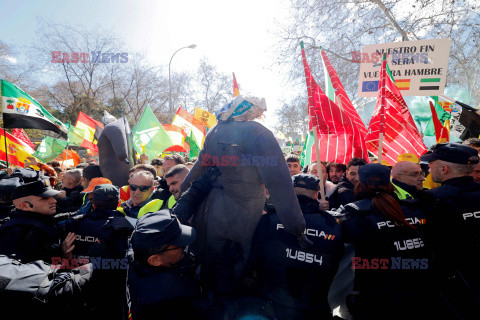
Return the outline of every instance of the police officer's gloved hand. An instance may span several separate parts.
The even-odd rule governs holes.
[[[305,234],[302,233],[301,235],[297,237],[297,240],[301,248],[305,249],[311,247],[313,244],[313,242],[307,238]]]

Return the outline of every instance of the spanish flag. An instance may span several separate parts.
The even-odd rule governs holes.
[[[194,118],[200,120],[205,127],[211,128],[217,124],[216,116],[207,111],[201,108],[195,107],[194,110]]]
[[[24,167],[25,161],[27,157],[31,157],[34,150],[23,141],[4,131],[4,129],[0,129],[0,162],[6,165],[8,161],[9,165]],[[5,145],[6,145],[8,152],[5,152]],[[6,135],[6,144],[5,141],[5,133]],[[8,155],[8,160],[6,158],[6,155]]]
[[[104,127],[102,123],[93,119],[82,112],[80,112],[76,123],[76,127],[84,131],[83,141],[80,146],[94,151],[98,152],[97,144],[97,140],[100,134]]]
[[[239,95],[239,88],[234,72],[232,72],[233,74],[233,96],[234,98]]]

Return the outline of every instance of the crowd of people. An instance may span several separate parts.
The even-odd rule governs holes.
[[[470,139],[463,144],[451,143],[437,144],[419,158],[413,155],[402,155],[393,167],[353,157],[348,163],[312,163],[302,168],[298,155],[282,153],[272,134],[255,122],[221,121],[208,135],[198,160],[171,154],[150,161],[145,157],[130,169],[127,186],[114,186],[94,161],[63,170],[56,161],[44,164],[31,157],[25,168],[2,169],[0,183],[0,298],[6,315],[24,318],[45,315],[87,319],[241,319],[249,317],[258,319],[473,319],[480,305],[480,278],[475,266],[475,257],[480,245],[480,185],[478,181],[480,139]],[[439,185],[426,188],[428,180]],[[209,161],[216,158],[229,161]]]

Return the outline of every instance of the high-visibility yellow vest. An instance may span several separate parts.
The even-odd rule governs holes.
[[[403,189],[396,185],[392,182],[392,183],[395,188],[394,193],[397,195],[398,199],[402,200],[409,199],[414,199],[414,197],[409,193]]]
[[[160,199],[156,199],[149,201],[146,205],[142,206],[137,215],[137,219],[141,218],[141,217],[147,213],[159,211],[162,207],[164,202]],[[173,195],[172,194],[167,201],[167,205],[168,209],[172,209],[176,202],[176,201]],[[117,210],[125,214],[124,209],[121,205],[117,209]]]

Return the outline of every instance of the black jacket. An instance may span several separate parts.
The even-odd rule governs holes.
[[[71,189],[65,188],[61,189],[67,192],[65,198],[54,197],[57,201],[57,213],[71,212],[76,211],[82,206],[85,194],[81,192],[85,189],[80,185],[79,185]]]
[[[74,232],[76,235],[75,247],[73,254],[78,256],[89,257],[114,258],[125,258],[128,247],[128,238],[133,231],[133,226],[126,220],[125,215],[115,210],[110,210],[98,208],[91,212],[83,215],[79,215],[72,218],[67,228],[69,232]]]
[[[345,175],[339,180],[336,189],[332,195],[328,199],[331,209],[337,209],[341,206],[355,201],[354,190],[355,186],[347,179]]]
[[[280,319],[312,319],[317,318],[328,319],[331,315],[327,299],[329,287],[338,268],[338,264],[344,250],[342,237],[339,226],[331,215],[324,211],[320,211],[316,200],[300,195],[298,200],[306,222],[306,234],[313,244],[310,248],[304,249],[300,247],[294,236],[286,232],[274,211],[269,212],[261,217],[252,242],[252,252],[248,270],[257,270],[259,283],[259,294],[264,298],[273,302],[276,317]]]
[[[157,268],[144,266],[132,261],[129,266],[128,273],[128,302],[132,319],[153,319],[161,317],[163,319],[204,319],[205,310],[202,305],[200,288],[195,279],[195,267],[188,258],[185,258],[173,267],[165,268]]]
[[[26,212],[18,209],[11,214],[11,219],[0,227],[0,253],[9,256],[26,263],[38,260],[42,260],[48,263],[52,263],[52,257],[62,257],[60,233],[54,222],[53,217],[33,212]]]
[[[425,225],[429,222],[426,218],[426,212],[430,209],[427,204],[417,200],[401,200],[399,203],[405,218],[415,228],[410,228],[396,224],[373,207],[371,199],[364,199],[347,205],[343,207],[344,219],[342,223],[342,232],[346,243],[353,243],[355,250],[355,255],[352,259],[352,267],[355,271],[354,289],[359,292],[361,299],[356,298],[357,303],[349,306],[349,310],[353,314],[360,313],[368,319],[419,319],[432,313],[432,309],[439,300],[433,291],[433,280],[431,276],[431,255],[428,242],[424,235]]]
[[[160,199],[166,202],[171,195],[168,185],[166,181],[163,177],[161,177],[154,193],[155,193],[155,197],[156,199]]]
[[[5,222],[9,219],[10,215],[10,214],[15,207],[14,207],[12,203],[0,203],[0,225],[3,224],[2,221]],[[7,220],[4,220],[5,219]]]
[[[438,199],[436,210],[432,211],[429,218],[432,222],[432,227],[428,229],[438,259],[437,270],[439,274],[443,292],[449,304],[460,314],[459,318],[468,319],[472,312],[480,309],[480,274],[478,270],[477,258],[480,247],[480,184],[475,183],[471,175],[447,180],[440,187],[429,190],[428,193]]]
[[[86,319],[80,316],[79,312],[83,307],[82,303],[84,290],[92,276],[92,269],[90,265],[71,270],[60,270],[55,268],[41,260],[23,264],[16,260],[0,255],[0,277],[1,281],[0,300],[3,308],[2,315],[2,319],[34,319],[45,318],[45,315],[55,315],[56,318],[65,319]]]
[[[77,258],[89,261],[96,270],[96,275],[91,284],[92,289],[87,293],[87,309],[91,312],[88,316],[89,319],[121,318],[123,311],[123,303],[125,299],[125,291],[126,271],[128,264],[126,257],[128,246],[128,238],[133,231],[133,227],[120,211],[98,208],[89,213],[73,217],[67,225],[68,230],[76,234],[75,247],[72,253]]]

